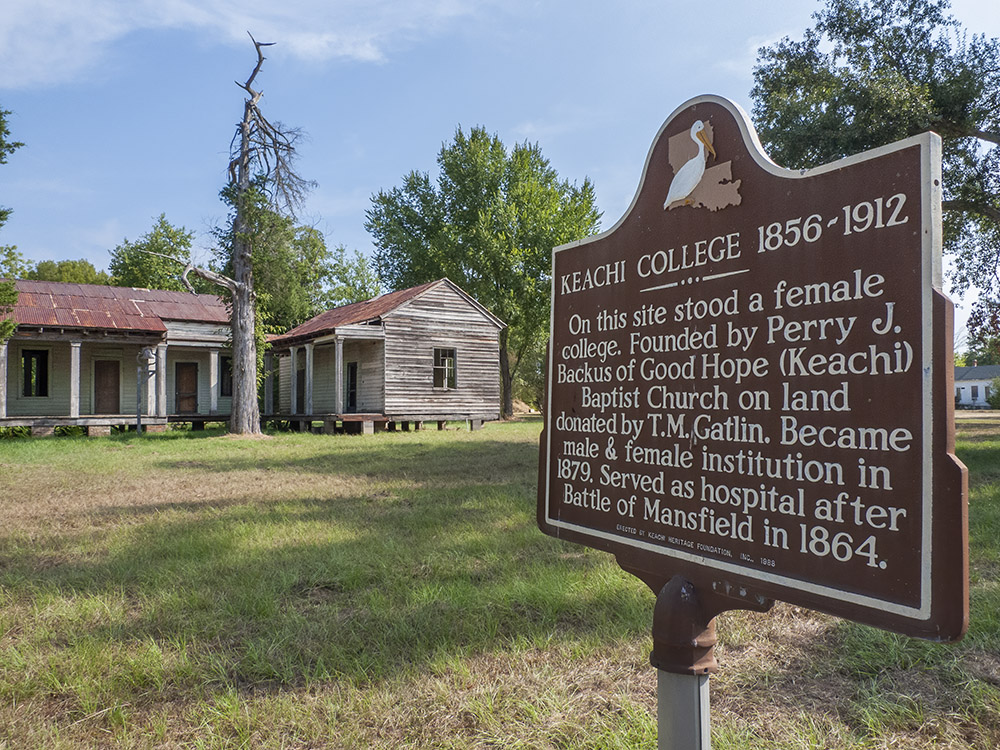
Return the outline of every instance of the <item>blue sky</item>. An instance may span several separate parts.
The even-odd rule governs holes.
[[[436,153],[458,127],[484,126],[507,142],[536,141],[564,179],[594,181],[605,228],[612,226],[631,202],[651,140],[672,109],[693,96],[709,92],[729,97],[748,109],[756,49],[788,35],[798,38],[820,3],[809,0],[718,0],[708,3],[643,0],[591,1],[469,0],[5,0],[0,19],[0,108],[7,109],[13,137],[26,143],[0,170],[0,204],[14,210],[0,237],[32,261],[85,258],[105,269],[111,247],[149,231],[158,214],[196,233],[195,252],[206,258],[211,228],[226,217],[217,193],[224,183],[229,143],[242,111],[243,92],[233,81],[247,78],[256,60],[247,30],[260,41],[274,42],[257,83],[266,92],[261,106],[268,118],[302,128],[309,135],[300,152],[300,173],[318,183],[300,219],[323,230],[328,243],[371,253],[371,241],[362,224],[373,193],[396,186],[410,169],[434,172]],[[994,0],[953,0],[953,11],[970,31],[1000,37],[1000,5]]]

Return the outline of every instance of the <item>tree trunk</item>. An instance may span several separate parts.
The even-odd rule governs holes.
[[[251,242],[249,236],[249,223],[246,217],[246,196],[250,186],[250,132],[252,124],[253,111],[258,95],[246,101],[244,118],[241,124],[241,145],[236,171],[237,183],[236,210],[234,217],[232,259],[235,287],[232,292],[233,396],[229,431],[234,434],[260,434],[261,430],[257,391],[257,363],[256,310],[251,261]]]
[[[505,328],[500,331],[499,347],[502,393],[502,417],[506,419],[513,416],[512,376],[511,374],[508,347],[508,328]]]
[[[254,243],[250,213],[253,207],[250,195],[253,175],[270,183],[270,197],[292,208],[300,203],[305,190],[310,185],[296,174],[291,166],[297,133],[269,123],[257,107],[263,92],[254,90],[253,83],[264,62],[263,48],[272,45],[258,42],[250,35],[257,53],[257,64],[245,84],[239,84],[247,93],[243,117],[234,144],[239,141],[239,149],[232,148],[229,169],[230,186],[236,189],[231,197],[234,205],[231,257],[234,278],[230,287],[232,300],[233,376],[233,395],[230,432],[238,434],[257,434],[261,433],[260,414],[257,396],[257,315],[251,259]]]
[[[232,341],[233,393],[230,423],[230,432],[236,434],[257,434],[261,433],[257,389],[257,361],[256,314],[249,255],[245,241],[236,241],[237,250],[234,254],[233,263],[237,287],[232,293]]]

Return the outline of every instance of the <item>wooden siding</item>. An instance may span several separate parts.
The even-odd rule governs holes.
[[[336,354],[334,346],[316,346],[313,352],[313,414],[335,413],[339,411],[336,404],[335,358]],[[305,357],[304,347],[300,352],[300,358],[304,365]]]
[[[500,413],[499,354],[499,332],[497,326],[447,284],[440,284],[385,316],[385,414],[390,415],[425,416],[429,419],[439,415],[497,418]],[[434,348],[454,349],[456,354],[456,389],[433,387]]]
[[[210,415],[210,380],[209,376],[210,360],[210,351],[203,349],[189,349],[174,346],[167,349],[167,369],[166,392],[167,410],[168,414],[177,414],[176,393],[176,362],[192,362],[198,365],[197,379],[197,415]],[[133,389],[132,399],[134,404],[135,393]]]
[[[384,396],[382,380],[384,341],[347,341],[344,345],[343,360],[345,367],[348,362],[358,362],[358,388],[356,413],[382,413],[384,405]],[[346,393],[346,373],[343,385]]]
[[[68,415],[70,394],[69,383],[70,359],[70,344],[59,342],[31,341],[22,342],[12,338],[8,343],[7,358],[7,416]],[[22,392],[23,375],[22,368],[22,353],[23,349],[48,351],[48,397],[23,397]],[[84,367],[81,357],[81,369]]]
[[[24,340],[12,339],[8,344],[7,369],[7,415],[11,417],[28,416],[69,416],[70,410],[71,346],[65,341]],[[142,346],[124,344],[119,346],[84,342],[81,347],[80,366],[79,412],[81,416],[92,415],[94,402],[93,383],[94,362],[98,360],[113,360],[119,362],[120,389],[119,410],[115,413],[132,414],[136,404],[136,357]],[[23,382],[22,353],[24,349],[49,351],[48,397],[23,397],[21,387]]]
[[[291,356],[282,356],[277,359],[277,367],[278,375],[277,379],[279,382],[276,400],[276,407],[278,414],[287,415],[291,414],[291,387],[290,383],[291,373]]]
[[[164,322],[167,329],[167,344],[176,345],[182,343],[186,345],[201,346],[220,348],[229,348],[230,328],[213,323],[168,320]]]
[[[120,346],[97,345],[93,346],[82,345],[81,351],[80,415],[95,414],[94,371],[96,362],[100,360],[118,361],[119,365],[120,390],[119,395],[119,410],[110,413],[134,414],[136,407],[136,359],[141,347],[124,345]],[[63,385],[68,403],[69,376],[70,368],[68,346],[61,376],[65,379]]]
[[[382,382],[383,344],[381,340],[369,341],[345,340],[343,348],[343,364],[345,368],[343,387],[346,396],[346,365],[350,362],[358,362],[358,399],[356,411],[360,413],[381,413],[384,401]],[[336,348],[334,343],[314,347],[313,358],[313,414],[340,414],[344,405],[336,403],[336,374],[335,370]],[[290,415],[291,368],[289,356],[277,357],[276,406],[279,414]],[[305,348],[300,346],[297,355],[297,363],[299,370],[305,367]]]

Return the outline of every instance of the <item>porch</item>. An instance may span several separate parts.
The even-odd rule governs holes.
[[[111,427],[134,425],[139,411],[143,425],[162,430],[170,422],[190,422],[197,428],[207,422],[228,420],[231,406],[231,378],[229,374],[228,351],[213,342],[201,345],[191,342],[171,345],[160,338],[101,333],[93,335],[43,331],[19,331],[13,339],[0,345],[0,427],[30,427],[34,433],[44,434],[62,426],[81,426],[90,433],[105,434]]]
[[[391,416],[379,413],[347,413],[341,414],[286,415],[267,415],[263,417],[264,421],[288,423],[293,431],[304,432],[315,431],[324,434],[360,434],[369,435],[378,432],[407,432],[428,429],[428,425],[434,425],[438,431],[444,430],[449,421],[464,421],[470,430],[480,430],[486,418],[469,418],[465,415],[452,415],[436,416],[432,419],[415,416]]]

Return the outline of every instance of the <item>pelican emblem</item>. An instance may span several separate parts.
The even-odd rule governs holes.
[[[685,201],[680,205],[689,205],[693,204],[688,198],[698,185],[704,176],[706,167],[706,149],[716,158],[716,153],[705,132],[705,123],[701,120],[696,120],[690,129],[690,136],[697,146],[698,153],[684,164],[676,173],[670,185],[664,204],[664,210],[677,201]]]

